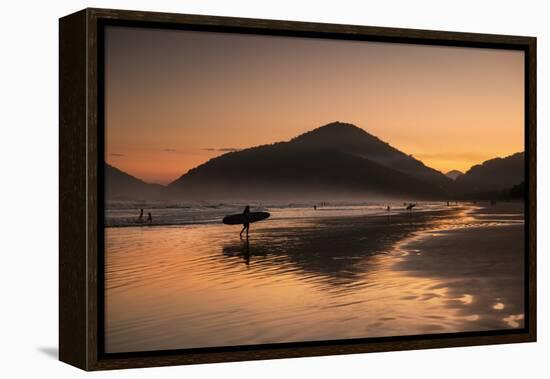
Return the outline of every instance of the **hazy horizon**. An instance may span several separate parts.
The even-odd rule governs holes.
[[[150,184],[160,184],[166,186],[177,180],[181,177],[188,173],[188,169],[184,170],[178,175],[174,178],[165,182],[158,182],[147,180],[132,172],[121,169],[120,167],[110,162],[106,159],[105,163],[115,168],[120,170],[125,173],[143,181]],[[258,147],[256,146],[251,146],[247,147],[243,147],[242,149],[231,148],[221,149],[213,149],[205,148],[204,150],[208,152],[212,152],[212,156],[208,158],[203,162],[198,163],[197,166],[191,167],[189,169],[192,169],[206,162],[211,159],[221,156],[230,152],[245,150],[251,148]],[[524,149],[510,154],[505,156],[498,156],[487,158],[489,159],[500,158],[504,158],[508,157],[517,153],[523,153]],[[485,160],[473,164],[469,168],[462,170],[457,170],[462,172],[462,174],[466,173],[472,166],[484,163]],[[287,141],[274,141],[268,144],[282,143],[291,141],[289,140]],[[439,171],[445,175],[450,171]],[[416,156],[415,159],[419,159]]]
[[[105,109],[106,113],[106,162],[145,181],[166,184],[178,178],[190,169],[228,151],[288,140],[298,135],[334,121],[349,122],[443,173],[456,169],[464,172],[474,165],[495,157],[504,157],[524,150],[524,79],[523,52],[517,51],[302,38],[114,27],[106,27]]]

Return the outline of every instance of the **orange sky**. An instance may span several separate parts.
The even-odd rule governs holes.
[[[473,165],[494,157],[507,155],[524,150],[524,81],[523,52],[514,51],[365,42],[129,28],[109,26],[106,31],[105,108],[106,112],[106,162],[146,181],[166,184],[198,165],[228,149],[241,148],[287,140],[309,130],[337,120],[352,123],[442,172],[453,169],[466,170]]]

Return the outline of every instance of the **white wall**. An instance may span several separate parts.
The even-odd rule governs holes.
[[[315,358],[120,371],[93,375],[112,378],[157,377],[210,377],[239,378],[252,377],[273,378],[317,375],[321,377],[396,377],[448,378],[483,377],[516,378],[525,376],[542,377],[550,372],[548,361],[549,345],[548,278],[545,274],[550,272],[547,250],[549,243],[547,214],[550,210],[545,192],[548,188],[550,149],[544,147],[549,141],[548,121],[550,53],[550,30],[545,1],[424,1],[325,1],[272,0],[266,1],[216,0],[172,1],[166,0],[56,1],[13,1],[2,3],[0,88],[2,95],[0,142],[2,184],[0,200],[0,270],[1,318],[0,351],[2,377],[77,377],[83,373],[52,358],[57,348],[57,112],[58,18],[87,6],[307,21],[538,36],[538,64],[539,218],[538,262],[539,280],[539,343],[526,344]]]

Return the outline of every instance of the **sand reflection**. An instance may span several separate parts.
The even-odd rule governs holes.
[[[238,231],[221,225],[207,225],[141,228],[106,228],[106,351],[113,352],[187,348],[437,333],[522,327],[523,323],[522,223],[500,215],[476,217],[477,207],[465,206],[446,211],[407,216],[277,220],[255,227],[250,239],[244,242],[238,238]]]

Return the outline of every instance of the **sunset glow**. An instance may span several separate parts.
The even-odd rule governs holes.
[[[149,29],[110,26],[106,29],[105,104],[106,162],[146,181],[167,184],[209,159],[231,150],[288,140],[300,134],[337,120],[354,124],[436,169],[445,172],[455,169],[466,171],[473,165],[495,157],[502,157],[524,150],[524,54],[518,51],[364,42]]]

